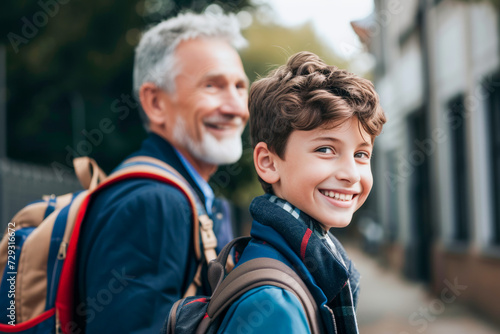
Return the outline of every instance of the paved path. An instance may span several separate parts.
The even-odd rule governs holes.
[[[363,253],[359,248],[346,245],[347,252],[355,263],[362,276],[361,292],[357,312],[357,317],[360,330],[360,334],[500,334],[500,327],[495,327],[469,312],[465,306],[458,303],[445,304],[427,293],[425,287],[421,284],[406,281],[393,271],[383,268],[373,259]]]

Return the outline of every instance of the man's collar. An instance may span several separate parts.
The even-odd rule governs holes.
[[[185,164],[184,165],[173,146],[167,140],[155,133],[150,132],[147,137],[143,142],[140,149],[129,156],[128,158],[136,156],[150,156],[165,162],[178,171],[188,182],[202,202],[205,203],[205,194],[201,189],[199,183],[195,181],[193,176],[188,171]]]
[[[212,211],[213,202],[215,197],[214,193],[208,182],[203,179],[203,178],[179,151],[174,147],[175,152],[179,158],[182,164],[197,185],[201,190],[205,198],[205,206],[208,214],[211,215]]]

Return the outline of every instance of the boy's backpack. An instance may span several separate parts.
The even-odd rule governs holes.
[[[322,333],[322,325],[318,310],[317,304],[303,281],[292,268],[278,260],[270,258],[257,258],[246,262],[235,268],[226,276],[226,260],[233,247],[239,255],[252,237],[241,237],[233,240],[223,248],[217,258],[208,265],[208,278],[213,292],[211,296],[193,296],[178,300],[173,306],[162,330],[162,334],[202,334],[206,333],[213,334],[217,332],[226,312],[233,302],[249,291],[260,286],[271,285],[285,289],[293,293],[299,300],[304,308],[311,333],[316,334]],[[265,313],[265,309],[259,311]]]
[[[215,249],[217,242],[212,229],[212,222],[205,213],[204,208],[189,185],[176,170],[159,160],[148,157],[136,157],[125,161],[108,178],[92,159],[85,157],[74,159],[75,172],[85,190],[60,196],[46,196],[40,201],[29,204],[18,212],[9,223],[6,231],[0,243],[0,270],[3,276],[0,286],[0,333],[67,333],[75,331],[76,323],[72,320],[77,251],[80,228],[92,198],[104,189],[121,181],[134,178],[143,178],[156,180],[176,187],[185,195],[191,206],[193,214],[193,234],[196,256],[200,263],[194,280],[185,295],[194,295],[198,284],[204,257],[207,262],[216,257]],[[200,235],[204,250],[200,249]]]

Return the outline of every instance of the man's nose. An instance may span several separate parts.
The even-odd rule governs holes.
[[[220,109],[223,114],[230,115],[234,117],[241,117],[244,121],[249,117],[248,104],[248,95],[247,91],[236,87],[229,87],[223,96],[223,100]]]

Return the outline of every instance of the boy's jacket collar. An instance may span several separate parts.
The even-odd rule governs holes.
[[[313,233],[308,233],[309,228],[277,205],[269,201],[270,194],[254,198],[250,206],[250,211],[254,219],[262,225],[270,227],[278,232],[297,256],[303,261],[301,267],[293,260],[297,261],[297,257],[289,258],[294,265],[299,274],[305,279],[308,275],[300,271],[306,267],[316,283],[327,297],[327,301],[330,303],[345,285],[350,278],[351,284],[357,286],[359,281],[359,274],[350,260],[348,259],[344,250],[338,241],[330,234],[333,241],[345,263],[345,266],[336,258],[325,242],[319,238]],[[264,233],[259,233],[258,229],[252,229],[252,236],[268,242],[286,255],[286,250],[280,244],[279,240],[269,240]],[[308,242],[303,240],[305,235],[309,235]]]

